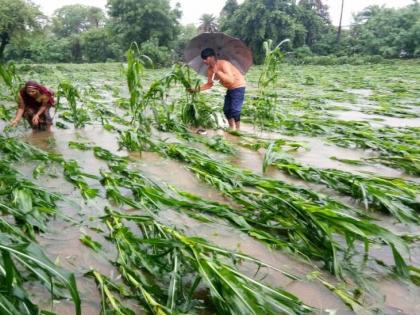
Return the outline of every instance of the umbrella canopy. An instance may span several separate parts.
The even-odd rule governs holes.
[[[252,52],[242,41],[238,39],[219,32],[214,33],[203,33],[193,38],[188,44],[184,51],[184,59],[186,63],[200,74],[206,76],[207,76],[207,67],[203,62],[201,58],[201,51],[206,48],[210,48],[214,49],[217,58],[220,59],[227,60],[233,64],[242,74],[246,73],[252,64]]]

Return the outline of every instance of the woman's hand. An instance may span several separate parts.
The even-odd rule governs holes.
[[[15,119],[14,119],[10,122],[10,126],[14,128],[18,124],[19,120]]]
[[[37,126],[39,123],[39,117],[38,115],[34,115],[32,119],[32,121],[33,125]]]

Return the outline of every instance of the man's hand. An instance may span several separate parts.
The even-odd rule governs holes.
[[[39,122],[39,116],[38,115],[34,115],[34,118],[33,116],[32,121],[33,125],[37,126]]]

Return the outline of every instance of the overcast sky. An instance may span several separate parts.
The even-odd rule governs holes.
[[[170,0],[173,6],[176,2],[180,2],[183,13],[181,20],[182,25],[183,24],[193,23],[197,25],[200,17],[203,13],[212,14],[218,16],[225,3],[225,0],[210,0],[206,1],[192,0]],[[350,25],[352,18],[352,13],[358,12],[369,5],[385,5],[388,7],[400,7],[405,6],[413,2],[412,0],[346,0],[344,6],[343,21],[343,25]],[[66,5],[78,3],[86,5],[95,6],[105,9],[107,0],[90,0],[86,1],[70,0],[33,0],[41,7],[42,11],[48,15],[52,14],[54,10],[63,6]],[[327,4],[329,7],[330,16],[334,25],[338,25],[341,5],[341,0],[324,0],[323,3]],[[238,3],[242,3],[244,0],[238,0]]]

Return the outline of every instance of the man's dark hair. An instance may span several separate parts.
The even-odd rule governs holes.
[[[205,49],[201,51],[201,58],[204,60],[208,58],[206,57],[215,56],[216,56],[214,49],[210,48],[205,48]]]

